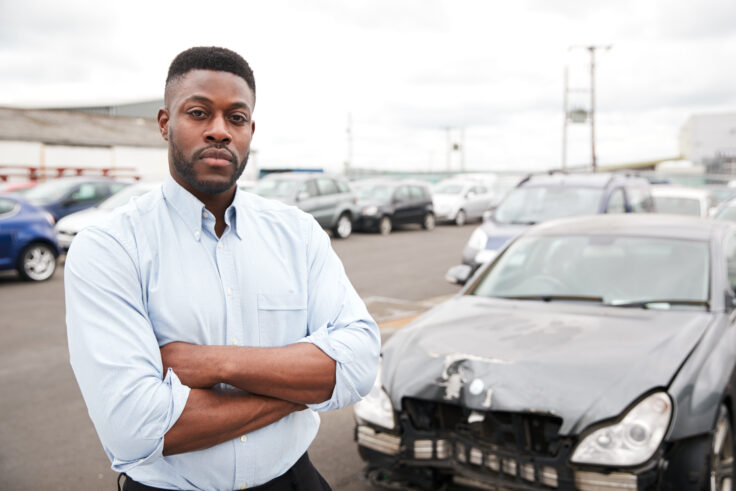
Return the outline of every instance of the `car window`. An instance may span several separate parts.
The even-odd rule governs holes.
[[[349,193],[351,192],[350,188],[346,182],[337,179],[336,183],[340,192],[343,193]]]
[[[396,191],[394,195],[394,198],[399,201],[404,202],[408,201],[410,198],[410,194],[407,186],[400,186]]]
[[[126,187],[126,184],[120,183],[111,183],[110,186],[110,190],[111,194],[114,194]]]
[[[476,194],[486,194],[488,193],[488,189],[486,187],[482,186],[476,186],[475,189]]]
[[[616,188],[612,193],[609,198],[606,211],[608,213],[626,213],[625,203],[625,199],[624,192],[622,188]]]
[[[421,187],[417,186],[410,186],[409,191],[410,189],[410,197],[412,201],[420,201],[424,199],[425,199],[424,193]]]
[[[70,195],[70,199],[77,202],[85,202],[98,200],[104,198],[109,194],[107,185],[103,183],[83,183]]]
[[[299,194],[306,193],[306,196],[303,196],[303,198],[307,198],[317,196],[319,193],[317,187],[317,185],[314,180],[308,180],[303,183],[299,189]]]
[[[333,180],[328,178],[318,178],[316,181],[318,190],[321,195],[337,194],[338,190],[337,186]]]
[[[11,213],[15,208],[16,206],[16,202],[12,200],[4,199],[0,199],[0,216]]]
[[[653,201],[649,192],[646,188],[638,187],[631,187],[626,189],[629,199],[629,203],[633,212],[638,213],[645,213],[653,211],[654,208]]]
[[[655,196],[654,198],[655,208],[658,213],[677,214],[696,216],[701,216],[701,203],[699,199],[693,198],[669,196]]]

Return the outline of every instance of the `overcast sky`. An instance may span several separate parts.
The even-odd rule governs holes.
[[[559,167],[561,162],[564,66],[569,64],[571,86],[582,88],[589,86],[589,58],[586,50],[569,48],[576,45],[613,45],[596,55],[597,155],[603,165],[677,156],[679,129],[692,113],[736,112],[736,0],[611,0],[509,0],[505,2],[450,0],[344,0],[149,1],[0,0],[0,106],[82,105],[161,98],[168,64],[178,52],[195,45],[222,45],[243,54],[254,70],[257,84],[256,132],[253,144],[259,165],[319,166],[337,171],[348,158],[348,113],[352,121],[352,165],[380,169],[444,170],[447,166],[447,139],[463,143],[465,167],[476,170],[527,170]],[[569,165],[590,163],[590,130],[588,125],[570,126],[568,145]],[[459,151],[449,164],[456,170],[460,167]],[[571,102],[587,103],[587,96],[579,94]]]

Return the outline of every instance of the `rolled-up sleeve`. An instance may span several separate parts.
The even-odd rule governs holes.
[[[146,312],[139,270],[135,258],[135,244],[123,244],[109,232],[96,227],[86,229],[75,238],[65,263],[66,320],[71,365],[99,437],[116,471],[123,472],[161,457],[165,435],[182,413],[190,391],[170,369],[164,376],[158,343]]]
[[[341,262],[332,248],[327,234],[312,220],[307,252],[308,256],[308,336],[301,341],[312,343],[336,361],[336,382],[331,398],[319,404],[309,405],[312,410],[325,411],[343,408],[356,402],[370,391],[376,376],[380,351],[380,336],[378,328],[363,302],[348,279]]]

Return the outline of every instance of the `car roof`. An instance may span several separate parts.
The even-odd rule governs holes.
[[[538,236],[553,235],[621,235],[683,239],[706,241],[715,235],[722,235],[730,231],[736,231],[736,224],[726,221],[679,215],[655,214],[610,214],[594,215],[554,220],[540,224],[531,228],[526,235]]]
[[[624,174],[607,172],[585,173],[575,173],[552,172],[541,174],[533,174],[522,180],[518,185],[520,187],[549,185],[566,186],[578,186],[604,188],[610,185],[612,182],[620,180],[630,180],[639,181],[643,184],[647,183],[646,179],[640,177]]]

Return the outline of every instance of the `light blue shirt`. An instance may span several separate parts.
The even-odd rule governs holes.
[[[284,473],[306,451],[318,431],[319,411],[335,410],[354,403],[369,391],[376,375],[381,339],[376,325],[350,283],[328,237],[312,217],[293,207],[238,190],[226,214],[227,228],[219,239],[214,232],[215,219],[203,204],[169,177],[160,188],[130,202],[100,224],[85,229],[75,238],[66,260],[65,277],[68,338],[71,363],[94,426],[114,469],[150,486],[175,489],[231,490],[259,485]],[[291,414],[266,427],[207,449],[162,457],[164,436],[182,414],[190,391],[171,369],[164,375],[159,347],[175,340],[202,345],[280,346],[310,341],[336,361],[336,385],[330,400]]]

